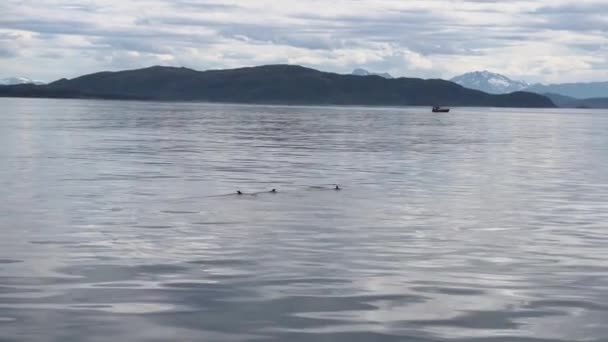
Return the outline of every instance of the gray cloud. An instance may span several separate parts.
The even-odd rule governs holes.
[[[75,35],[89,37],[114,37],[123,39],[130,38],[134,39],[138,38],[143,39],[177,39],[178,41],[185,40],[185,41],[192,40],[200,41],[204,37],[200,34],[190,33],[185,34],[169,32],[156,28],[138,28],[137,26],[127,27],[117,27],[107,28],[84,21],[70,20],[25,19],[20,19],[16,20],[0,20],[0,28],[27,31],[38,33],[40,38],[52,38],[58,35]]]
[[[0,58],[10,58],[18,56],[18,51],[15,49],[11,48],[7,46],[0,46]]]
[[[194,0],[174,0],[170,2],[171,5],[180,10],[185,9],[193,9],[210,11],[225,10],[231,10],[241,8],[239,5],[223,3],[214,1]]]
[[[569,46],[576,48],[592,52],[598,52],[606,48],[608,45],[604,44],[600,44],[582,43],[573,43]]]
[[[604,31],[608,30],[608,17],[604,17],[599,15],[582,15],[579,13],[565,13],[561,14],[553,14],[547,17],[541,22],[531,25],[532,28],[537,28],[554,30],[571,31],[583,32],[588,31]]]
[[[19,50],[18,46],[14,43],[18,36],[14,34],[8,33],[0,33],[0,58],[11,58],[19,56]]]
[[[77,11],[86,12],[93,12],[101,9],[101,7],[93,4],[89,2],[90,3],[74,2],[66,2],[62,4],[59,7],[65,10],[79,12]]]
[[[561,5],[543,6],[529,13],[539,18],[540,22],[530,26],[534,28],[542,28],[555,30],[578,31],[602,31],[606,32],[608,29],[608,3],[597,3],[593,4],[585,3],[574,3]]]
[[[425,55],[440,54],[478,54],[474,48],[506,45],[508,38],[496,39],[497,35],[505,32],[505,28],[499,28],[494,25],[486,25],[480,32],[480,27],[469,27],[452,23],[449,19],[426,10],[413,10],[411,11],[398,11],[379,17],[345,15],[322,17],[309,14],[292,16],[297,22],[288,24],[270,23],[241,23],[234,21],[211,19],[197,19],[180,17],[163,17],[147,19],[150,24],[179,26],[202,27],[215,30],[217,34],[226,38],[248,39],[258,43],[270,43],[312,49],[330,50],[351,47],[362,47],[364,42],[396,43]],[[452,28],[451,32],[445,29]]]
[[[166,54],[171,52],[170,48],[158,41],[143,40],[138,38],[126,37],[116,37],[112,36],[112,37],[95,38],[90,41],[96,46],[103,49],[109,49],[119,51],[133,51],[158,54]]]
[[[0,20],[0,28],[7,29],[11,29],[34,32],[45,34],[96,34],[95,27],[84,21],[66,20],[56,20],[34,19],[10,19],[8,20]]]
[[[157,18],[152,20],[153,23],[159,23],[169,25],[202,27],[214,30],[216,35],[224,38],[250,41],[256,43],[268,43],[298,47],[309,49],[317,49],[328,50],[342,47],[347,44],[345,34],[340,39],[334,35],[328,35],[328,30],[324,30],[320,28],[313,30],[309,30],[306,26],[295,24],[288,27],[279,25],[263,24],[245,24],[229,22],[219,22],[212,20],[199,20],[180,18]]]
[[[64,58],[64,55],[60,54],[62,53],[54,52],[43,52],[39,54],[38,53],[38,57],[48,59],[57,59]]]
[[[582,14],[586,15],[593,14],[600,14],[605,16],[608,12],[608,3],[582,3],[574,2],[570,3],[558,5],[542,6],[528,13],[537,14],[549,15],[556,14],[554,15],[573,14]]]

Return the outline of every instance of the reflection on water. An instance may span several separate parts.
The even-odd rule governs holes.
[[[448,115],[431,114],[427,108],[319,108],[159,103],[2,99],[0,119],[0,341],[164,341],[169,340],[252,341],[600,341],[608,335],[608,178],[608,115],[599,111],[459,109]],[[256,196],[236,196],[237,189]],[[341,184],[342,191],[332,191],[333,184]]]

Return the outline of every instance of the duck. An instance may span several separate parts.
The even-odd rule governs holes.
[[[237,195],[243,195],[243,193],[239,190],[237,190],[236,194],[237,192]]]
[[[277,193],[277,190],[275,189],[273,189],[269,192],[272,193]]]
[[[335,186],[334,190],[338,191],[342,189],[338,186],[340,185],[335,185]]]

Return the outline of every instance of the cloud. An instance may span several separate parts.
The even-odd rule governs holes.
[[[116,0],[3,0],[0,4],[0,76],[25,71],[34,78],[51,79],[97,71],[150,66],[154,64],[180,65],[198,69],[234,67],[270,63],[296,63],[328,71],[347,72],[357,67],[389,72],[398,76],[425,77],[448,77],[471,70],[490,69],[535,81],[554,81],[559,74],[566,81],[608,79],[607,50],[608,4],[603,0],[516,0],[507,2],[490,0],[358,0],[309,1],[287,0],[143,0],[135,2]]]
[[[10,19],[8,20],[0,20],[0,28],[39,33],[40,34],[97,34],[96,28],[88,23],[83,21],[69,20],[28,19]]]
[[[589,15],[599,14],[608,12],[608,3],[599,1],[595,2],[571,2],[559,4],[552,4],[548,6],[543,5],[530,12],[533,14],[552,15],[574,14]]]
[[[19,56],[19,51],[18,47],[15,43],[15,41],[18,37],[17,35],[9,33],[0,33],[0,58],[11,58]]]
[[[18,56],[18,51],[8,46],[0,46],[0,58],[10,58]]]

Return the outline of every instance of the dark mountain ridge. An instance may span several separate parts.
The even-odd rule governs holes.
[[[197,71],[193,69],[156,66],[148,68],[115,72],[101,72],[70,79],[62,79],[46,85],[8,86],[0,87],[0,96],[29,97],[124,99],[179,101],[197,101],[272,104],[322,104],[345,105],[419,105],[522,107],[555,107],[549,98],[536,94],[523,92],[499,95],[491,95],[480,91],[469,89],[448,81],[410,78],[387,79],[377,76],[363,77],[330,73],[293,65],[269,65],[263,66],[224,70]]]

